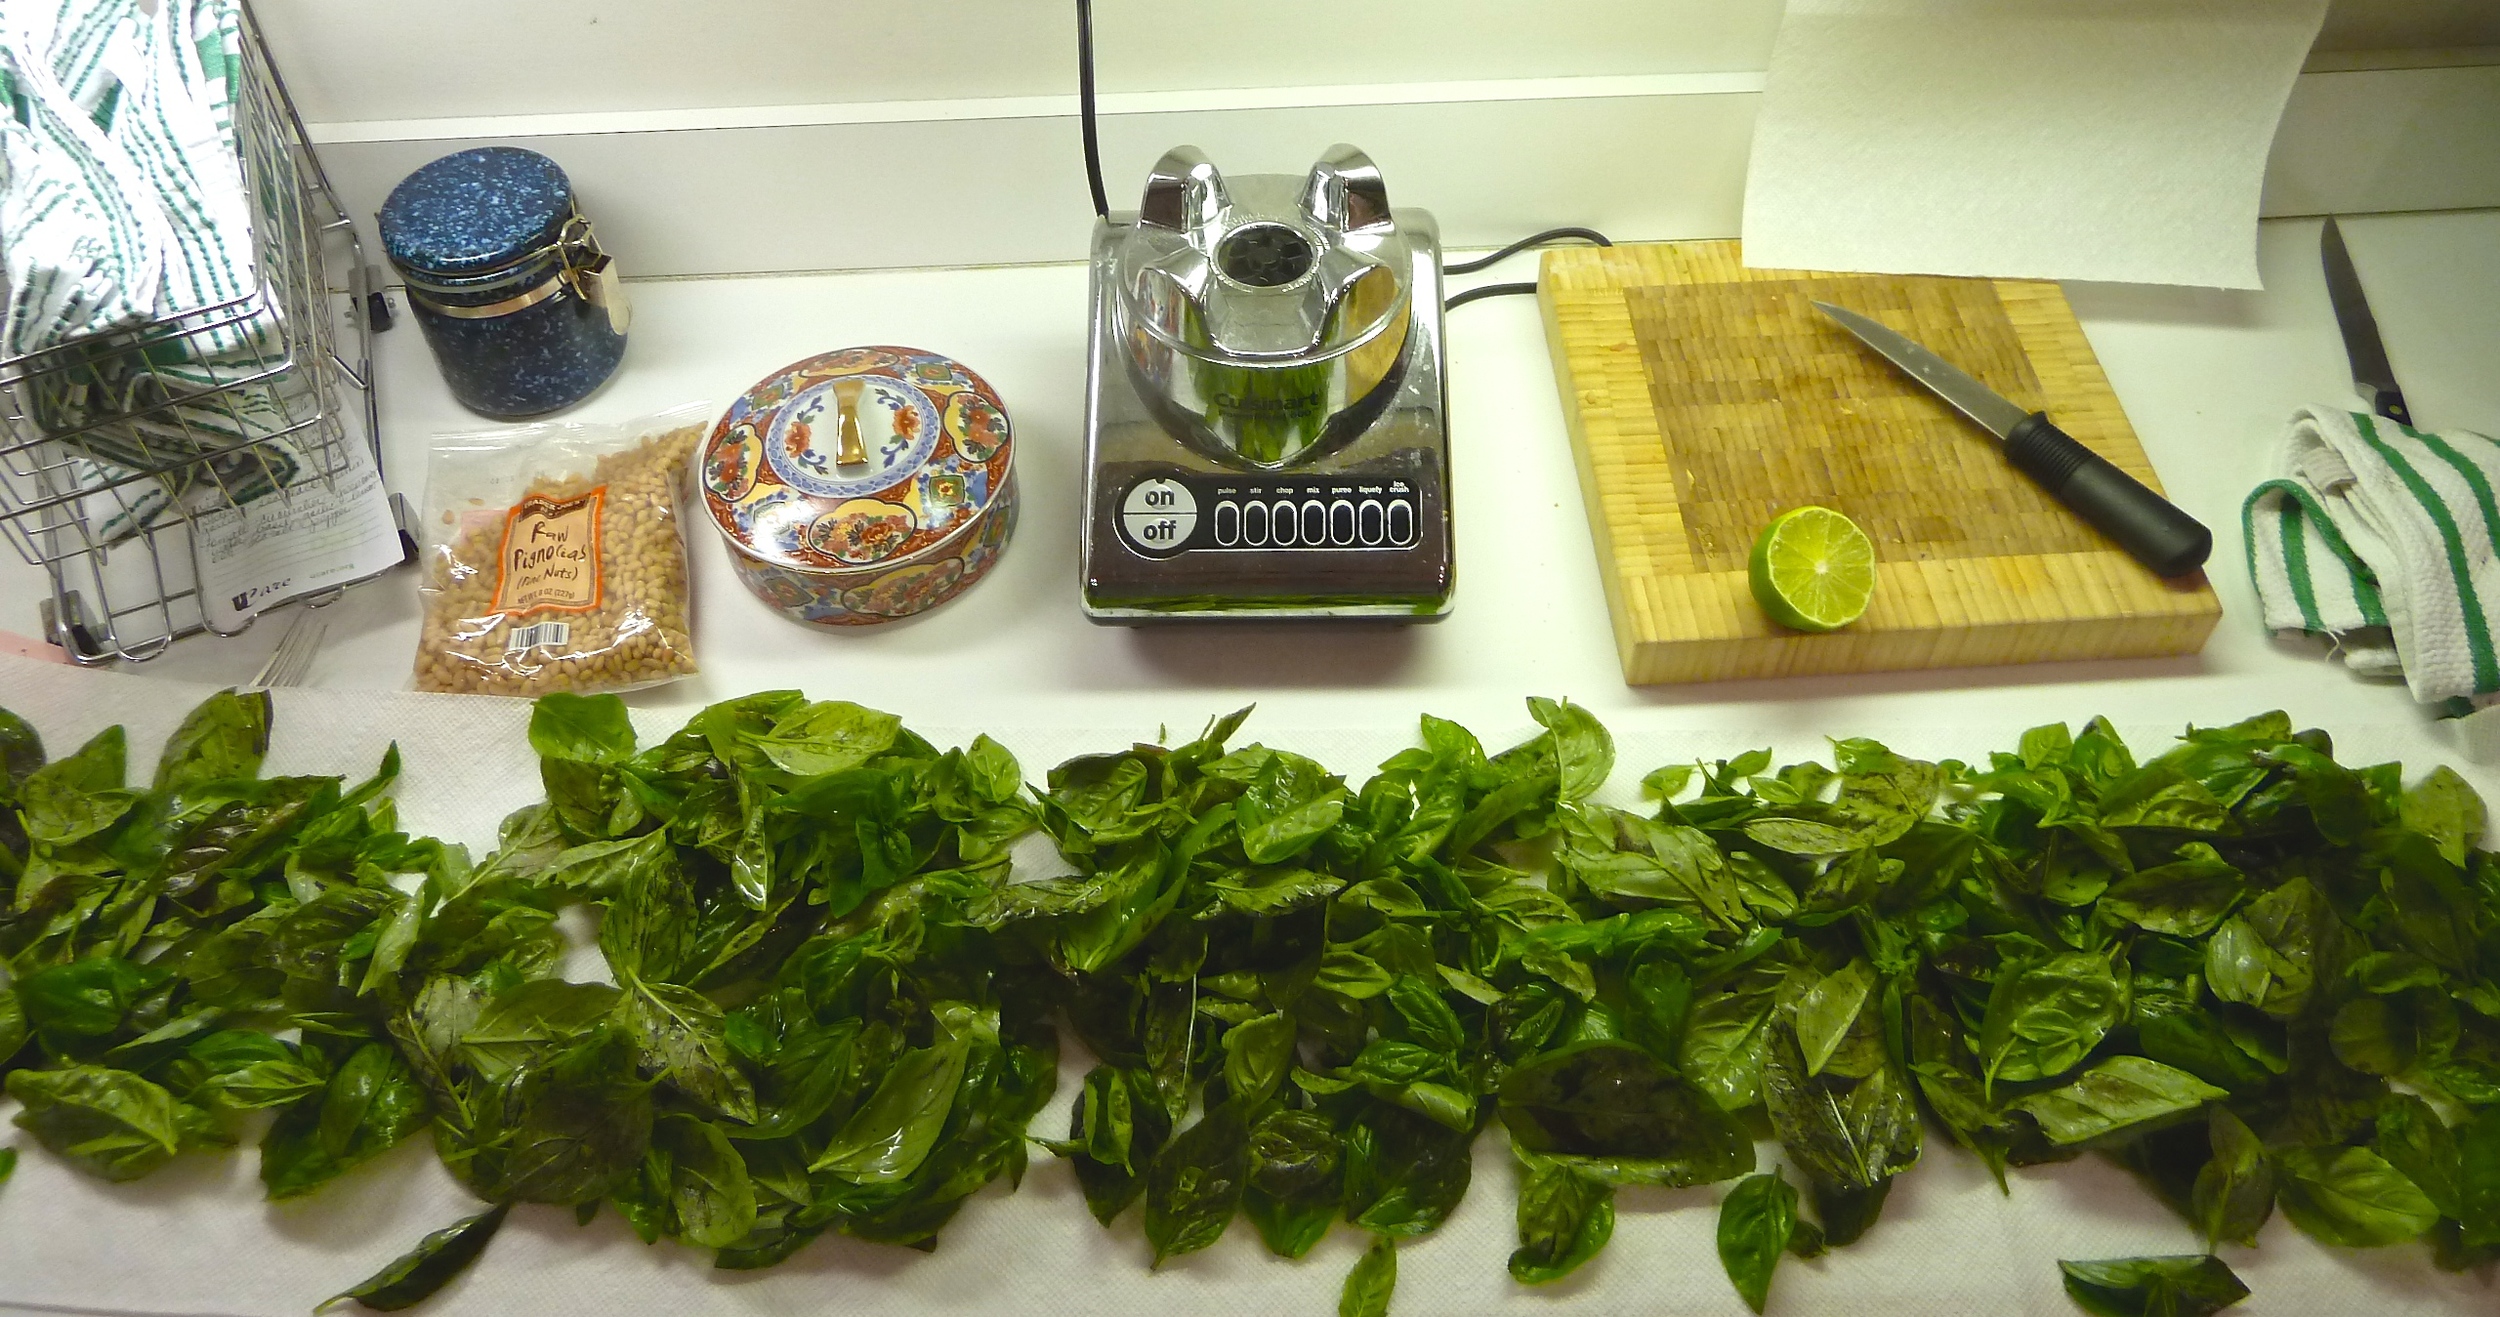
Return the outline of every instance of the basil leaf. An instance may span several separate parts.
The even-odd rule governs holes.
[[[657,1071],[689,1098],[730,1119],[750,1124],[759,1118],[753,1084],[733,1058],[726,1036],[724,1016],[717,1004],[695,991],[671,984],[635,981],[621,1001],[626,1024],[636,1041],[642,1066]]]
[[[1888,1060],[1874,1065],[1861,1077],[1849,1077],[1829,1068],[1820,1076],[1808,1076],[1793,1025],[1775,1022],[1762,1073],[1762,1091],[1773,1127],[1794,1166],[1806,1173],[1813,1187],[1864,1193],[1876,1191],[1915,1162],[1922,1148],[1917,1108],[1904,1083]],[[1837,1242],[1846,1242],[1827,1217],[1824,1225]],[[1868,1032],[1871,1023],[1862,1018],[1857,1029]]]
[[[1697,999],[1688,1017],[1677,1052],[1676,1067],[1695,1082],[1722,1110],[1737,1111],[1759,1102],[1761,1070],[1777,1000],[1778,977],[1753,976]]]
[[[1574,802],[1586,799],[1603,787],[1614,767],[1614,744],[1608,731],[1586,710],[1567,701],[1558,702],[1540,697],[1530,697],[1527,703],[1532,718],[1552,735],[1562,800]]]
[[[1568,1164],[1548,1161],[1523,1154],[1525,1177],[1518,1193],[1517,1218],[1520,1247],[1510,1255],[1508,1267],[1513,1280],[1529,1285],[1550,1283],[1571,1273],[1605,1247],[1614,1226],[1613,1186]]]
[[[265,689],[240,694],[231,689],[214,694],[193,708],[166,743],[158,761],[152,789],[164,794],[202,783],[258,777],[269,742],[272,698]]]
[[[1755,1161],[1750,1137],[1703,1093],[1640,1048],[1627,1043],[1599,1041],[1578,1044],[1547,1053],[1507,1072],[1499,1088],[1499,1115],[1519,1147],[1535,1153],[1565,1155],[1605,1164],[1611,1182],[1677,1186],[1712,1182],[1751,1170]]]
[[[1243,854],[1255,865],[1279,864],[1301,853],[1341,820],[1348,797],[1342,780],[1304,757],[1271,751],[1235,805]]]
[[[2228,1096],[2225,1092],[2181,1071],[2135,1055],[2116,1055],[2100,1063],[2065,1085],[2019,1099],[2010,1105],[2031,1115],[2054,1144],[2073,1145],[2106,1138],[2116,1134],[2138,1134],[2187,1117],[2209,1102]]]
[[[2143,870],[2110,885],[2099,898],[2098,910],[2152,932],[2188,937],[2203,936],[2222,920],[2243,895],[2247,883],[2239,870],[2221,859],[2210,846],[2195,842],[2182,849],[2183,859]]]
[[[2206,1254],[2088,1261],[2059,1261],[2066,1293],[2094,1317],[2205,1317],[2247,1297],[2249,1290],[2221,1260]]]
[[[2423,1191],[2374,1151],[2360,1147],[2326,1148],[2292,1148],[2278,1153],[2278,1200],[2284,1215],[2304,1232],[2326,1243],[2347,1247],[2379,1247],[2419,1238],[2437,1221],[2440,1212]]]
[[[415,1247],[360,1284],[322,1303],[314,1311],[323,1312],[349,1299],[372,1311],[396,1311],[411,1307],[432,1296],[476,1261],[503,1223],[511,1205],[501,1204],[426,1235]]]
[[[1463,1197],[1471,1178],[1473,1131],[1461,1131],[1395,1107],[1375,1106],[1343,1133],[1343,1213],[1353,1225],[1383,1234],[1404,1237],[1425,1234],[1438,1227]]]
[[[969,1056],[968,1044],[951,1038],[931,1047],[906,1051],[881,1078],[872,1096],[851,1117],[810,1166],[811,1172],[822,1172],[855,1184],[890,1184],[907,1178],[928,1158],[960,1088]]]
[[[2210,1110],[2208,1134],[2212,1158],[2198,1174],[2191,1193],[2194,1219],[2210,1248],[2226,1241],[2254,1245],[2256,1233],[2273,1212],[2276,1181],[2272,1162],[2257,1135],[2226,1106],[2216,1105]]]
[[[1206,1248],[1220,1237],[1241,1203],[1249,1169],[1249,1148],[1238,1105],[1228,1102],[1207,1113],[1199,1122],[1180,1132],[1156,1156],[1147,1178],[1144,1225],[1156,1267],[1171,1257]]]
[[[2205,971],[2209,987],[2220,1000],[2253,1006],[2280,1020],[2296,1016],[2306,1007],[2315,984],[2315,960],[2322,928],[2335,917],[2305,878],[2294,877],[2249,905],[2242,913],[2225,920],[2209,939]]]
[[[37,969],[17,981],[13,988],[28,1029],[58,1048],[75,1049],[87,1041],[115,1034],[140,998],[166,983],[166,971],[115,957],[95,957]]]
[[[2453,1132],[2456,1151],[2457,1220],[2460,1224],[2460,1240],[2465,1247],[2489,1250],[2500,1246],[2500,1108],[2486,1108]]]
[[[1798,1229],[1798,1194],[1777,1169],[1740,1180],[1722,1200],[1716,1230],[1717,1251],[1727,1276],[1748,1307],[1757,1314],[1762,1313],[1777,1265]]]
[[[1979,1029],[1978,1047],[1986,1082],[2024,1082],[2060,1076],[2082,1061],[2123,1017],[2127,1003],[2126,990],[2102,956],[2079,952],[2000,969]]]
[[[133,1073],[96,1066],[73,1066],[52,1070],[15,1070],[6,1075],[5,1091],[23,1105],[14,1122],[33,1133],[47,1148],[85,1171],[111,1181],[134,1180],[158,1168],[179,1152],[183,1142],[174,1098],[163,1088]]]
[[[670,1194],[682,1240],[691,1244],[718,1249],[737,1243],[753,1230],[757,1219],[757,1200],[744,1158],[716,1125],[693,1117],[680,1115],[661,1120],[654,1125],[653,1147],[666,1153],[670,1170]]]
[[[0,1148],[0,1184],[4,1184],[16,1168],[18,1157],[17,1151],[14,1147]]]
[[[261,1176],[267,1196],[274,1201],[306,1195],[341,1174],[388,1151],[424,1125],[428,1109],[425,1093],[399,1052],[385,1043],[362,1044],[334,1071],[320,1093],[304,1097],[282,1111],[262,1140]]]
[[[531,747],[543,759],[601,765],[620,764],[634,757],[635,737],[624,701],[613,695],[585,696],[560,692],[539,697],[533,702],[528,730]]]
[[[1377,1234],[1344,1280],[1338,1306],[1338,1317],[1386,1317],[1396,1284],[1397,1268],[1394,1239],[1386,1234]]]
[[[894,746],[902,725],[898,717],[842,701],[814,703],[778,719],[770,732],[755,739],[754,744],[772,763],[795,776],[810,777],[842,772],[865,765]],[[1012,775],[1013,760],[1006,765]]]
[[[1252,1108],[1267,1100],[1280,1087],[1292,1063],[1296,1032],[1290,1018],[1280,1014],[1268,1014],[1233,1026],[1225,1032],[1222,1041],[1226,1087],[1231,1100]]]
[[[1313,1111],[1280,1109],[1269,1113],[1250,1133],[1250,1168],[1242,1206],[1272,1252],[1285,1257],[1302,1257],[1325,1233],[1338,1212],[1340,1202],[1342,1143],[1329,1120]]]
[[[2486,823],[2485,806],[2472,786],[2452,769],[2440,765],[2403,794],[2399,809],[2402,825],[2431,839],[2447,862],[2462,868],[2483,835]]]
[[[1876,981],[1873,969],[1864,959],[1854,959],[1845,968],[1820,980],[1798,1000],[1795,1010],[1795,1028],[1808,1076],[1820,1074],[1855,1024]]]

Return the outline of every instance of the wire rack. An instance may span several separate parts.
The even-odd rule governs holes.
[[[48,570],[52,590],[39,606],[45,634],[81,664],[152,658],[176,640],[211,628],[201,603],[194,533],[201,521],[265,497],[281,499],[347,471],[360,441],[380,460],[368,317],[369,275],[352,225],[322,171],[248,6],[244,5],[235,126],[253,228],[254,287],[240,297],[0,361],[0,532],[27,561]],[[346,297],[330,294],[330,269],[345,271]]]

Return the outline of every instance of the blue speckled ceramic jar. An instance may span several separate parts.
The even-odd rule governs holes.
[[[455,397],[465,406],[490,417],[510,419],[549,413],[583,399],[615,372],[626,346],[624,299],[612,265],[576,206],[567,175],[544,155],[516,148],[490,146],[437,159],[406,178],[390,194],[378,216],[384,247],[406,284],[409,304]]]

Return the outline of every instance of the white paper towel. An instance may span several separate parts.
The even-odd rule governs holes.
[[[1329,1311],[1364,1241],[1342,1226],[1299,1263],[1269,1257],[1243,1222],[1212,1248],[1152,1271],[1135,1210],[1107,1232],[1090,1219],[1069,1168],[1039,1150],[1021,1189],[996,1184],[973,1196],[931,1256],[829,1236],[768,1272],[717,1272],[699,1249],[640,1245],[612,1211],[579,1228],[565,1208],[521,1207],[474,1270],[419,1312],[557,1317],[773,1317],[830,1312],[988,1317],[1080,1310],[1097,1317],[1257,1317]],[[0,1192],[0,1313],[146,1314],[150,1317],[293,1317],[374,1271],[429,1231],[478,1209],[419,1139],[302,1201],[262,1202],[253,1151],[184,1157],[143,1181],[113,1186],[78,1173],[3,1122],[0,1143],[20,1145],[23,1160]],[[2195,1251],[2195,1235],[2121,1171],[2095,1160],[2017,1171],[2002,1197],[1976,1159],[1931,1137],[1923,1162],[1900,1180],[1879,1224],[1863,1242],[1810,1263],[1782,1264],[1772,1312],[1884,1317],[2072,1317],[2054,1261]],[[1716,1204],[1726,1187],[1623,1190],[1614,1239],[1598,1260],[1552,1288],[1511,1283],[1503,1266],[1514,1243],[1514,1178],[1500,1134],[1479,1141],[1472,1190],[1441,1232],[1402,1247],[1395,1314],[1611,1317],[1673,1313],[1742,1315],[1714,1251]],[[523,701],[412,692],[277,690],[268,772],[365,775],[392,740],[406,757],[396,794],[404,827],[484,848],[502,814],[539,796]],[[2492,1311],[2488,1279],[2438,1273],[2419,1246],[2359,1252],[2322,1247],[2276,1218],[2258,1248],[2223,1251],[2273,1317],[2460,1317]],[[0,704],[30,719],[57,756],[114,722],[128,727],[133,778],[144,780],[167,736],[209,687],[0,658]],[[1830,751],[1812,734],[1680,729],[1667,720],[1616,718],[1619,755],[1611,799],[1630,805],[1641,773],[1660,764],[1771,747],[1782,762]],[[1241,737],[1305,752],[1359,782],[1371,765],[1415,742],[1415,709],[1386,698],[1354,725],[1298,726],[1253,718]],[[1072,727],[1039,710],[1024,725],[987,728],[1018,755],[1030,780],[1064,757],[1154,736],[1153,727]],[[1827,729],[1874,736],[1911,755],[1976,759],[2018,730],[1931,725]],[[2407,725],[2334,727],[2349,762],[2376,762],[2419,743]],[[1072,1045],[1036,1133],[1063,1132],[1086,1059]],[[1524,712],[1474,729],[1495,749],[1534,733]],[[686,710],[634,710],[645,743],[676,729]],[[966,743],[975,731],[912,716],[913,728],[942,746]],[[2127,725],[2121,733],[2148,755],[2178,729]],[[2500,792],[2492,772],[2467,770],[2486,793]]]
[[[1753,267],[2260,287],[2254,248],[2261,187],[2271,139],[2296,75],[2321,26],[2329,0],[1790,0],[1777,36],[1751,160],[1742,233],[1745,263]]]

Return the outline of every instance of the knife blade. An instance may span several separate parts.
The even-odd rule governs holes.
[[[1905,336],[1869,318],[1828,303],[1814,301],[1819,310],[2001,441],[2008,461],[2158,576],[2179,576],[2198,569],[2210,555],[2212,535],[2204,525],[2055,426],[2043,412],[2028,412],[1965,372]]]
[[[2332,308],[2347,352],[2355,387],[2380,416],[2410,426],[2409,410],[2395,377],[2366,296],[2335,219],[2329,216],[2322,229],[2321,258]]]

